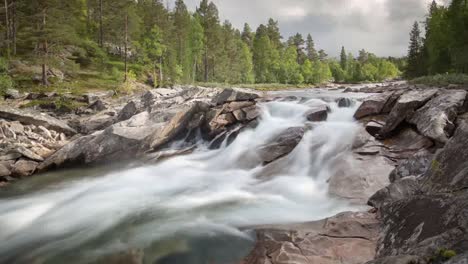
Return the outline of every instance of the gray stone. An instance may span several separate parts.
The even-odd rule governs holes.
[[[274,138],[268,143],[262,146],[258,149],[258,153],[262,161],[266,164],[270,163],[278,159],[287,155],[293,151],[302,139],[302,138],[306,130],[302,127],[293,127],[289,128]]]
[[[381,94],[377,94],[366,98],[356,112],[354,116],[357,119],[361,119],[367,116],[377,115],[381,113],[384,107],[387,102],[391,97],[393,93],[383,93]]]
[[[365,128],[367,132],[371,135],[375,137],[380,131],[384,125],[384,124],[374,121],[368,122]]]
[[[32,175],[35,171],[38,165],[38,163],[37,162],[21,159],[15,163],[13,167],[12,174],[15,177],[24,177]]]
[[[4,106],[0,106],[0,118],[5,118],[3,119],[18,121],[25,125],[31,125],[42,126],[68,135],[72,135],[76,134],[76,131],[63,122],[55,118],[43,113],[34,112],[23,110],[18,109],[8,106],[2,105]]]
[[[22,96],[18,90],[14,89],[7,89],[5,93],[4,94],[4,98],[9,99],[20,99]]]
[[[368,201],[368,205],[374,207],[378,209],[382,208],[384,205],[392,203],[398,201],[416,194],[421,193],[420,188],[419,182],[418,182],[416,177],[412,176],[411,177],[407,177],[397,181],[384,188],[380,190],[370,197]]]
[[[99,99],[97,100],[93,103],[89,105],[89,108],[95,111],[102,111],[107,109],[107,108],[103,102]]]
[[[415,90],[404,93],[398,100],[389,115],[386,121],[385,125],[380,132],[379,137],[384,138],[388,138],[395,129],[407,118],[413,115],[416,110],[422,106],[437,94],[437,89],[431,89],[429,90]]]
[[[403,178],[411,176],[419,176],[425,173],[428,169],[431,163],[433,156],[433,154],[428,151],[424,149],[412,155],[409,159],[405,159],[399,162],[397,167],[394,169],[390,175],[390,182],[394,182]]]
[[[308,120],[312,122],[317,122],[326,121],[328,117],[328,109],[326,105],[320,105],[322,106],[317,106],[312,108],[306,112],[307,121]]]
[[[252,101],[258,98],[259,98],[258,94],[252,93],[248,93],[239,91],[232,89],[228,88],[230,89],[225,89],[218,95],[212,100],[213,104],[218,105],[222,105],[226,103],[238,101]]]
[[[124,121],[129,119],[135,115],[138,111],[136,103],[137,102],[131,101],[124,106],[124,107],[119,113],[117,117],[117,121]]]
[[[2,177],[6,177],[11,175],[11,172],[9,168],[4,164],[0,163],[0,178]]]
[[[454,123],[458,113],[462,108],[467,92],[462,90],[456,90],[454,91],[450,91],[444,92],[431,100],[406,120],[410,123],[414,124],[423,135],[441,143],[446,143],[453,133],[455,127]]]
[[[418,256],[404,255],[399,255],[401,256],[396,256],[380,258],[366,263],[367,264],[427,264],[427,263],[425,259]]]

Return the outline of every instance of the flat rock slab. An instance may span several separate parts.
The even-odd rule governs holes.
[[[261,263],[278,264],[301,263],[348,264],[359,264],[364,263],[373,259],[375,255],[375,249],[378,232],[379,223],[374,214],[360,212],[356,213],[346,212],[325,220],[301,224],[291,225],[274,226],[263,229],[257,230],[257,242],[251,254],[245,258],[242,264],[256,264]]]
[[[0,106],[0,118],[5,118],[3,119],[18,121],[25,125],[31,125],[42,126],[60,133],[63,133],[67,135],[73,135],[77,133],[75,130],[70,127],[65,123],[55,118],[43,113],[28,111],[15,108],[7,106]]]
[[[381,114],[386,104],[393,94],[393,93],[389,92],[391,93],[387,93],[377,94],[366,98],[356,112],[354,116],[356,119],[360,119],[369,116]]]
[[[304,137],[305,129],[302,127],[293,127],[289,128],[276,137],[272,139],[270,143],[260,147],[258,151],[260,157],[265,164],[267,164],[287,155],[293,151],[302,139],[303,135]]]

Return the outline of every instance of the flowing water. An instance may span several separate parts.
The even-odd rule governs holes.
[[[135,168],[83,169],[57,172],[35,177],[14,185],[0,196],[0,263],[107,263],[106,257],[116,252],[130,252],[138,256],[143,250],[145,263],[236,263],[247,254],[254,243],[254,236],[249,227],[266,224],[300,222],[316,220],[331,216],[342,211],[355,209],[343,201],[327,195],[327,181],[331,172],[330,165],[337,156],[348,151],[358,127],[352,117],[358,105],[348,108],[339,108],[335,102],[327,102],[331,110],[328,121],[315,124],[309,129],[296,149],[285,158],[286,162],[276,172],[276,177],[260,177],[265,169],[256,152],[258,148],[288,128],[306,125],[305,113],[314,105],[324,103],[320,98],[297,101],[278,101],[261,104],[262,115],[257,128],[245,130],[230,144],[224,144],[218,150],[208,150],[206,142],[200,142],[196,151],[192,154],[171,158],[157,164]]]

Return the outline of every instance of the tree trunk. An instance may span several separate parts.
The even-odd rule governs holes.
[[[42,44],[43,52],[43,58],[44,60],[42,66],[42,85],[47,86],[48,86],[47,71],[47,67],[46,62],[48,55],[48,43],[46,38],[45,37]],[[44,30],[46,26],[46,9],[44,9],[43,12],[43,19],[42,24]]]
[[[104,43],[103,22],[103,0],[99,0],[99,46],[102,48],[104,44],[103,41]]]
[[[6,49],[7,54],[6,55],[8,60],[10,56],[10,29],[9,16],[8,1],[6,0],[4,0],[5,10],[5,17],[6,33],[6,37],[7,51]]]
[[[17,19],[16,4],[16,0],[13,1],[12,18],[12,37],[13,51],[13,55],[16,56],[17,52]]]
[[[208,76],[209,72],[208,74],[209,69],[208,64],[208,59],[207,48],[205,45],[204,61],[204,81],[207,82],[208,82]]]
[[[128,14],[126,14],[125,21],[125,45],[124,49],[125,67],[125,74],[124,81],[127,82],[128,78],[128,57],[127,53],[128,45]]]
[[[162,87],[163,83],[163,57],[161,56],[159,60],[159,87]]]

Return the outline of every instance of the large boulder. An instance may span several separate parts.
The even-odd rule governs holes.
[[[378,235],[378,221],[373,214],[367,213],[354,213],[346,212],[325,220],[295,225],[275,226],[264,229],[257,230],[257,241],[255,247],[250,254],[240,263],[245,264],[251,264],[266,263],[271,264],[304,263],[343,264],[359,264],[364,263],[373,259],[375,255],[375,245]]]
[[[420,193],[420,184],[415,176],[410,176],[412,177],[407,177],[403,179],[399,180],[380,190],[370,197],[368,201],[368,205],[378,209],[382,208],[385,205],[398,201],[416,194]]]
[[[17,177],[23,177],[32,175],[35,171],[38,165],[38,163],[33,161],[22,159],[20,159],[13,165],[12,176]]]
[[[278,159],[287,155],[293,151],[302,139],[306,130],[302,127],[293,127],[289,128],[274,138],[268,143],[262,146],[258,149],[258,153],[262,161],[266,164],[270,163]]]
[[[437,89],[430,89],[428,90],[415,90],[404,93],[398,100],[389,115],[386,121],[385,125],[381,130],[379,134],[380,138],[385,138],[389,137],[394,130],[407,118],[413,115],[416,110],[422,106],[437,94]]]
[[[212,100],[213,104],[218,105],[224,105],[222,104],[238,101],[252,101],[260,97],[259,96],[259,95],[254,93],[250,93],[239,91],[232,89],[225,89]]]
[[[42,126],[60,133],[64,133],[67,135],[73,135],[77,132],[65,123],[55,118],[43,113],[34,112],[30,111],[22,110],[8,106],[2,105],[0,107],[0,118],[5,118],[3,119],[18,121],[25,125],[31,125]]]
[[[407,119],[408,122],[415,125],[422,134],[440,143],[446,143],[452,135],[455,128],[454,123],[458,113],[462,108],[467,92],[463,90],[457,90],[453,91],[446,91],[431,100]]]
[[[326,121],[328,117],[329,108],[325,105],[319,105],[321,106],[316,106],[311,108],[311,109],[306,112],[306,116],[308,121],[317,122]]]
[[[357,119],[361,119],[367,116],[379,115],[381,113],[389,99],[390,99],[393,93],[389,92],[389,93],[376,94],[365,99],[363,103],[361,105],[356,112],[354,116]]]

